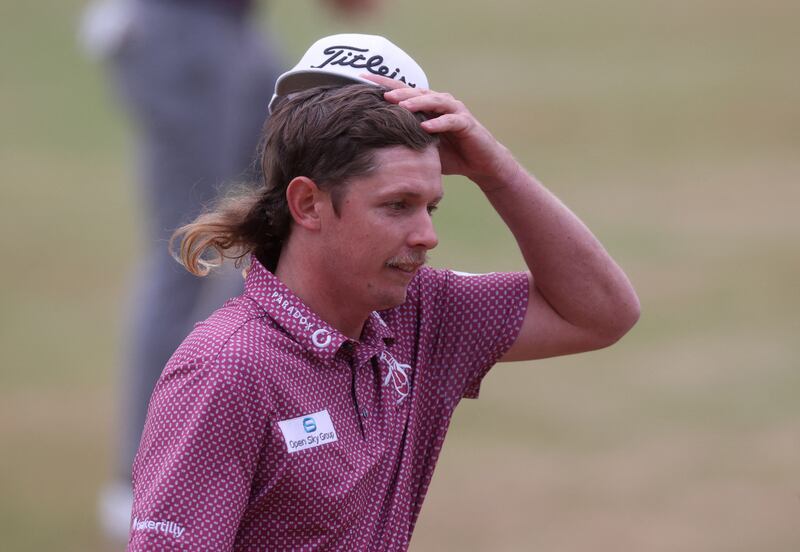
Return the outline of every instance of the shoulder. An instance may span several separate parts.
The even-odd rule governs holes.
[[[421,268],[409,285],[407,291],[407,298],[405,304],[411,304],[420,303],[432,300],[436,298],[446,286],[451,272],[450,270],[434,268],[425,266]]]
[[[524,311],[528,298],[529,285],[528,274],[524,272],[493,272],[482,274],[475,274],[446,269],[424,267],[408,286],[406,301],[398,307],[380,313],[381,317],[393,328],[406,327],[431,328],[455,321],[459,324],[472,323],[482,320],[491,323],[503,320],[519,311]]]
[[[225,381],[236,386],[257,386],[265,371],[270,368],[287,348],[285,336],[273,325],[271,320],[257,304],[244,295],[229,301],[205,320],[198,323],[172,356],[162,375],[164,380],[193,378],[205,380]]]
[[[405,301],[397,307],[380,312],[381,318],[390,325],[422,325],[441,316],[444,307],[448,303],[452,288],[453,279],[458,277],[459,273],[448,269],[434,268],[425,266],[420,269],[408,286]]]
[[[480,298],[487,297],[496,298],[500,297],[505,298],[509,295],[527,297],[528,283],[527,272],[504,272],[470,273],[449,269],[442,269],[423,267],[408,287],[407,303],[416,303],[421,305],[427,303],[440,303],[444,301],[461,301],[473,296]]]
[[[247,335],[256,336],[261,333],[265,333],[261,323],[266,315],[244,296],[241,296],[230,300],[207,319],[197,323],[192,331],[182,343],[171,358],[170,363],[182,362],[192,358],[197,359],[209,360],[217,356],[225,348],[230,346],[232,341],[237,342]]]

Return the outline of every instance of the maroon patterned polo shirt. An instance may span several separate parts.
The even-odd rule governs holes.
[[[409,286],[405,304],[370,316],[358,342],[349,340],[310,311],[287,287],[254,260],[243,293],[196,327],[169,361],[154,391],[143,436],[133,469],[134,493],[129,550],[406,550],[454,409],[461,397],[477,397],[481,378],[515,340],[523,320],[529,293],[525,273],[467,275],[424,267]]]

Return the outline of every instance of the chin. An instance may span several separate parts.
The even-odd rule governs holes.
[[[378,311],[382,310],[386,310],[397,307],[405,303],[407,296],[407,290],[404,288],[395,292],[385,294],[376,301],[377,306],[374,310]]]

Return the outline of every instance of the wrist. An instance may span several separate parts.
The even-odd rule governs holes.
[[[527,175],[526,171],[516,160],[507,148],[501,146],[502,150],[499,154],[495,163],[487,173],[475,176],[472,179],[485,194],[489,194],[505,188],[520,180],[521,175]]]

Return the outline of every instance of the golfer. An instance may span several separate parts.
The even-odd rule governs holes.
[[[405,53],[383,38],[361,35],[337,35],[315,43],[297,67],[279,79],[263,144],[264,185],[249,195],[231,198],[179,231],[179,258],[190,272],[204,274],[225,257],[246,263],[245,291],[196,327],[170,359],[155,389],[135,465],[130,550],[407,550],[454,409],[463,397],[476,398],[484,375],[497,362],[536,359],[596,349],[615,343],[639,318],[639,302],[626,276],[584,224],[515,160],[456,98],[429,90],[425,74]],[[475,275],[426,267],[426,253],[438,245],[432,217],[443,197],[442,174],[462,174],[477,185],[513,234],[529,271]]]

